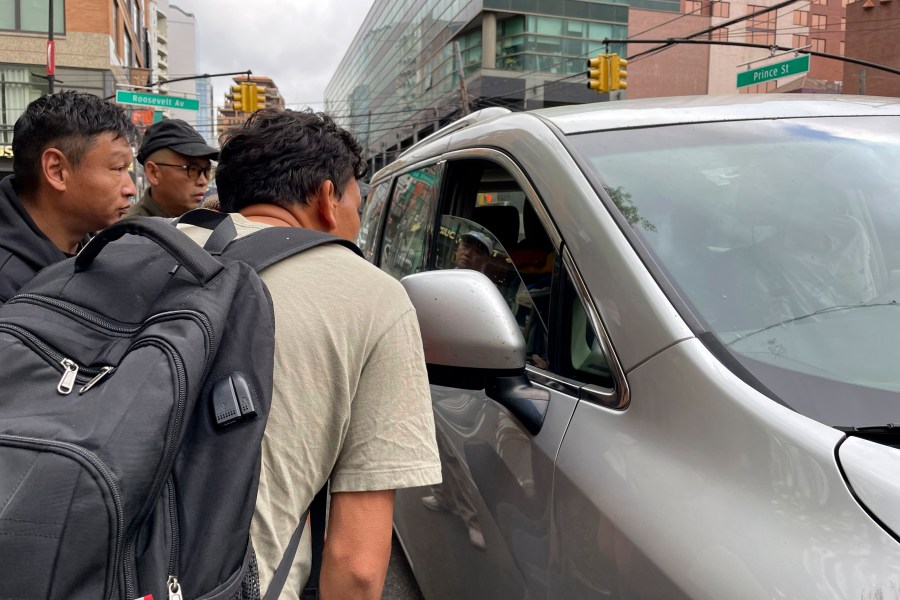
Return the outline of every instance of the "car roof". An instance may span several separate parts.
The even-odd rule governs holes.
[[[580,133],[713,122],[789,118],[857,116],[900,116],[900,99],[886,97],[814,94],[738,94],[721,96],[686,96],[654,98],[573,105],[514,113],[505,108],[493,107],[474,112],[438,130],[404,151],[397,159],[374,174],[372,180],[381,179],[422,159],[448,150],[451,135],[469,127],[502,128],[504,119],[520,124],[519,116],[528,115],[554,127],[566,135]]]
[[[833,116],[873,116],[900,115],[900,99],[865,96],[782,94],[745,94],[728,96],[693,96],[654,98],[627,101],[605,102],[536,110],[532,114],[553,124],[565,134],[619,129],[720,121]]]

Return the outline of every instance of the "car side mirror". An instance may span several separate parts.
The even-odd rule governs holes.
[[[507,408],[535,435],[540,429],[549,403],[549,392],[532,386],[525,374],[526,346],[522,333],[505,300],[492,282],[481,272],[464,269],[456,269],[419,273],[404,277],[401,282],[417,312],[430,383],[442,386],[476,390],[485,389],[488,396]]]

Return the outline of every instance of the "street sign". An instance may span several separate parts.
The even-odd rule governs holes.
[[[156,108],[167,108],[189,110],[199,110],[199,101],[194,99],[182,98],[171,96],[121,90],[120,90],[116,91],[116,102],[123,104],[130,104]]]
[[[809,71],[810,60],[810,56],[807,54],[789,60],[742,72],[737,73],[737,87],[740,88],[792,75],[803,73]]]

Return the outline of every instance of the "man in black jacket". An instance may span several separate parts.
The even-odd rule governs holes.
[[[14,126],[13,151],[13,175],[0,182],[0,303],[7,301],[41,269],[76,253],[89,234],[115,223],[126,213],[136,190],[128,171],[133,159],[132,143],[137,131],[121,107],[89,94],[67,91],[39,98],[30,103]]]

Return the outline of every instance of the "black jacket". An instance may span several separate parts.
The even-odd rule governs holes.
[[[26,283],[34,277],[42,268],[67,258],[67,255],[57,248],[38,228],[20,202],[13,186],[14,175],[0,181],[0,303],[6,302]]]

